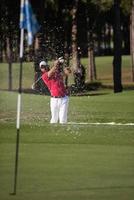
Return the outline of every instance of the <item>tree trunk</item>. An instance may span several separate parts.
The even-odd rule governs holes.
[[[2,59],[2,38],[1,29],[0,31],[0,36],[1,40],[0,45],[0,62],[4,61]]]
[[[97,80],[97,73],[95,60],[94,50],[93,53],[93,67],[94,75],[94,79]]]
[[[78,53],[77,38],[77,14],[78,4],[78,0],[74,0],[74,3],[72,11],[72,66],[74,70],[77,70],[78,64]]]
[[[8,90],[11,91],[12,89],[12,58],[11,47],[10,42],[11,42],[9,38],[6,39],[7,53],[7,60],[9,65],[8,70]]]
[[[111,55],[112,50],[111,49],[111,40],[112,36],[111,31],[111,27],[112,26],[108,25],[108,52],[107,50],[108,55]]]
[[[89,81],[93,81],[93,51],[89,46],[88,51],[88,73]]]
[[[132,64],[132,80],[134,83],[134,0],[132,2],[132,8],[131,12],[130,21],[131,22],[130,25],[130,49]]]
[[[113,75],[114,87],[114,91],[115,93],[120,92],[122,92],[121,73],[121,58],[122,60],[121,55],[122,45],[121,32],[120,15],[120,1],[118,0],[114,0],[114,51],[113,68]]]
[[[92,34],[92,30],[88,30],[90,29],[89,19],[88,10],[87,11],[86,15],[87,14],[86,18],[87,22],[87,35],[88,51],[88,75],[89,81],[93,81],[95,78],[95,81],[97,77],[96,72],[95,58],[94,55],[94,46]]]

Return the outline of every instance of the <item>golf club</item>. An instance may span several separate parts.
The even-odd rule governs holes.
[[[35,85],[40,81],[42,77],[40,77],[31,85],[31,89],[34,90],[35,89]]]

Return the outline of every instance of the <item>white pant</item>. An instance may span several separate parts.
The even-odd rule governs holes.
[[[62,98],[57,98],[51,97],[50,103],[51,115],[51,119],[50,123],[57,123],[59,120],[59,123],[67,123],[67,116],[68,108],[69,98],[70,97],[66,96]]]

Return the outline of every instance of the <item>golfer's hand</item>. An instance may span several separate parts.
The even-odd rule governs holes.
[[[58,67],[59,65],[59,60],[55,60],[57,61],[54,61],[54,67]]]
[[[65,67],[64,70],[65,75],[69,75],[71,73],[71,69],[69,67]]]

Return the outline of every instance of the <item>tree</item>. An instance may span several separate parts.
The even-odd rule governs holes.
[[[122,0],[121,3],[121,7],[123,12],[125,16],[127,15],[130,19],[130,23],[127,24],[130,25],[130,51],[132,63],[132,81],[134,81],[134,0]]]
[[[130,22],[130,39],[131,43],[130,41],[131,46],[130,44],[130,49],[132,61],[132,80],[134,83],[134,0],[132,0],[131,17],[130,15],[131,18],[130,19],[131,24]]]
[[[120,1],[118,0],[114,0],[114,51],[113,68],[113,75],[114,87],[114,91],[115,93],[120,92],[122,92],[121,74],[121,57],[122,45],[121,32],[120,11]]]
[[[121,74],[121,62],[122,46],[121,29],[120,9],[121,0],[114,0],[113,12],[114,18],[114,22],[113,26],[114,32],[114,51],[113,68],[113,75],[114,91],[115,93],[120,92],[122,92]],[[94,3],[98,4],[100,8],[100,9],[105,11],[109,9],[111,9],[112,5],[112,1],[110,0],[109,1],[101,0],[102,1],[95,0]]]
[[[96,26],[97,18],[98,20],[98,13],[96,17],[96,13],[93,4],[92,5],[90,1],[90,5],[88,1],[86,1],[86,14],[87,30],[87,43],[88,59],[88,73],[89,81],[92,81],[97,79],[96,68],[95,60],[94,49],[94,40],[93,35],[95,30],[94,30]]]
[[[110,47],[110,38],[113,38],[112,32],[110,30],[113,25],[113,14],[111,10],[113,4],[113,0],[69,0],[65,1],[59,0],[42,0],[38,1],[31,1],[33,9],[37,15],[37,18],[41,26],[39,39],[36,40],[36,45],[31,47],[30,49],[26,48],[24,53],[28,52],[28,56],[25,56],[26,61],[30,60],[33,61],[33,51],[39,47],[44,54],[46,59],[52,59],[59,55],[61,51],[65,56],[69,57],[69,53],[70,53],[72,49],[72,65],[73,69],[76,69],[78,65],[78,47],[80,46],[82,54],[87,57],[87,49],[88,47],[89,62],[91,67],[89,71],[91,76],[90,79],[96,79],[95,74],[95,61],[94,52],[100,55],[105,54],[107,47]],[[2,39],[0,45],[0,57],[2,62],[3,53],[4,51],[4,55],[8,55],[5,61],[10,60],[9,58],[12,52],[12,57],[16,62],[18,57],[19,51],[19,23],[20,1],[16,0],[12,1],[5,0],[1,0],[1,5],[2,7],[0,11],[1,16],[0,21],[0,35]],[[127,10],[127,19],[124,15],[120,24],[123,30],[124,35],[126,34],[128,37],[128,28],[124,28],[128,21],[132,0],[121,0],[121,5],[122,10]],[[113,76],[120,76],[121,73],[116,74],[117,72],[116,70]],[[32,54],[29,60],[29,49]],[[16,15],[14,15],[14,8],[16,8]],[[85,12],[87,7],[87,19]],[[127,40],[123,43],[128,44]],[[86,18],[87,20],[87,27],[86,24]],[[69,14],[71,9],[71,15]],[[70,20],[72,15],[72,21]],[[131,48],[132,49],[134,45],[132,45]],[[124,23],[124,18],[126,20]],[[85,28],[80,28],[83,26]],[[133,41],[132,39],[131,45]],[[42,47],[40,48],[40,44]],[[84,6],[83,1],[85,4]]]
[[[74,70],[77,70],[78,64],[78,53],[77,48],[78,50],[77,37],[77,16],[78,4],[79,0],[74,0],[73,3],[73,7],[71,12],[72,16],[72,38],[71,36],[72,40],[72,65]]]

